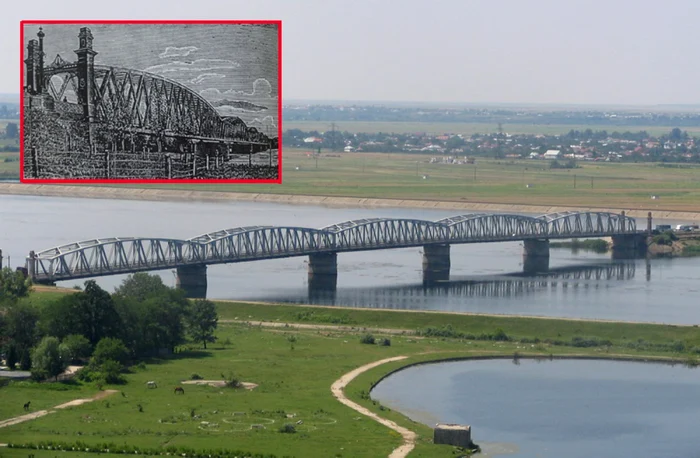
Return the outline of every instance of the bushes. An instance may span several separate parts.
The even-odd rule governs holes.
[[[659,245],[665,245],[670,246],[675,241],[679,239],[673,231],[666,231],[662,233],[657,235],[652,238],[652,243]]]
[[[284,433],[291,434],[296,433],[296,430],[295,425],[287,423],[281,427],[280,427],[279,431],[280,433]]]
[[[372,334],[366,334],[362,336],[360,340],[360,343],[364,344],[368,344],[371,345],[375,344],[376,339],[375,338]]]

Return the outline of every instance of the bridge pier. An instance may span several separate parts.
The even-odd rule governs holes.
[[[444,281],[449,281],[451,264],[450,257],[450,244],[435,244],[433,245],[427,245],[423,246],[423,258],[422,262],[423,278],[423,284],[429,284]]]
[[[524,240],[523,263],[523,269],[524,273],[529,273],[544,272],[549,270],[550,248],[549,240],[532,239]]]
[[[646,256],[648,246],[647,241],[647,234],[639,233],[631,234],[612,235],[612,255],[613,259],[627,259],[642,258]]]
[[[206,298],[207,286],[207,278],[206,273],[207,269],[207,265],[187,265],[185,266],[177,267],[177,274],[176,287],[182,289],[188,298]]]
[[[328,291],[335,290],[337,285],[337,253],[332,252],[330,253],[318,253],[309,255],[308,268],[308,284],[309,290],[320,291]]]

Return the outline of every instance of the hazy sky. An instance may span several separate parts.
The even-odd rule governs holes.
[[[0,17],[0,29],[4,34],[1,56],[0,92],[19,92],[19,20],[28,19],[281,19],[283,35],[282,89],[283,99],[306,99],[542,103],[607,104],[677,104],[700,103],[700,61],[697,57],[697,45],[700,41],[700,1],[696,0],[461,0],[296,0],[235,1],[231,0],[122,0],[111,2],[72,0],[33,0],[29,2],[7,2]]]

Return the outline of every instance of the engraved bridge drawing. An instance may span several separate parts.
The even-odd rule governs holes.
[[[217,231],[185,240],[161,238],[104,238],[73,243],[29,254],[26,263],[27,273],[35,282],[44,283],[83,278],[176,268],[179,286],[191,292],[206,287],[206,265],[220,264],[309,255],[309,281],[334,286],[337,275],[337,253],[423,246],[423,271],[425,280],[444,280],[449,278],[451,244],[459,244],[513,241],[524,241],[524,269],[544,270],[548,268],[550,239],[612,237],[613,253],[635,254],[646,249],[646,232],[637,230],[636,221],[624,214],[593,212],[563,212],[534,217],[512,214],[466,214],[434,221],[411,219],[374,218],[349,221],[319,229],[299,227],[269,226],[242,227]]]
[[[93,35],[89,27],[81,27],[78,36],[77,60],[70,61],[59,55],[49,62],[45,62],[44,41],[45,33],[40,29],[37,40],[29,40],[26,52],[24,98],[24,159],[23,170],[25,178],[63,179],[67,178],[92,179],[278,179],[278,138],[268,129],[267,133],[246,124],[239,116],[223,116],[212,103],[191,87],[162,75],[141,70],[94,63],[98,52],[93,49]]]

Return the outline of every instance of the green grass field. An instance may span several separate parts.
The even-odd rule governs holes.
[[[379,132],[401,134],[419,133],[434,134],[460,134],[465,135],[498,133],[498,123],[494,123],[420,122],[380,122],[346,121],[344,122],[336,122],[336,130],[345,131],[352,133]],[[616,131],[621,133],[627,131],[634,132],[645,131],[651,135],[657,135],[668,134],[673,127],[622,125],[617,126],[601,125],[545,124],[514,124],[502,123],[503,132],[514,134],[537,134],[554,135],[568,133],[571,129],[582,131],[589,129],[596,131],[604,130],[610,133]],[[298,129],[305,131],[313,131],[324,132],[331,129],[331,122],[307,121],[288,121],[283,124],[283,130]],[[686,127],[682,129],[692,135],[700,135],[700,127]]]
[[[513,204],[603,207],[625,207],[629,209],[700,211],[700,167],[671,168],[649,163],[637,164],[581,162],[579,169],[549,169],[549,162],[529,159],[513,160],[477,159],[474,165],[429,164],[430,155],[360,153],[343,154],[339,157],[320,157],[317,161],[302,150],[285,150],[283,183],[279,185],[242,184],[236,185],[134,185],[135,187],[303,195],[341,196],[368,198],[408,199]],[[656,195],[658,199],[652,200],[651,195]]]
[[[190,345],[171,359],[155,360],[127,375],[128,384],[105,387],[121,391],[107,398],[61,411],[34,420],[0,429],[0,443],[32,443],[51,441],[96,448],[107,444],[164,450],[168,447],[187,447],[199,450],[224,449],[285,456],[371,457],[385,456],[402,441],[398,434],[339,403],[331,394],[330,385],[342,375],[366,363],[398,355],[410,356],[405,361],[383,365],[360,376],[345,389],[348,397],[375,412],[419,433],[417,447],[409,457],[440,457],[453,455],[453,447],[432,445],[432,430],[384,407],[366,397],[373,384],[385,374],[404,365],[424,361],[483,355],[513,357],[515,351],[524,356],[578,355],[676,358],[694,364],[700,337],[699,328],[541,319],[345,309],[219,302],[218,342],[205,351]],[[91,385],[14,382],[0,389],[0,420],[23,414],[22,404],[29,399],[35,410],[96,393]],[[253,390],[184,385],[185,395],[175,395],[172,389],[195,374],[213,381],[232,374],[243,381],[258,384]],[[373,330],[374,335],[390,338],[391,346],[360,344],[366,326],[392,328],[392,333]],[[577,337],[590,341],[611,340],[610,345],[581,346],[545,343],[547,337],[570,343]],[[469,339],[458,333],[496,334],[502,331],[514,341]],[[296,328],[293,323],[324,325],[331,323],[352,326],[355,330]],[[285,322],[290,326],[268,328],[230,320]],[[35,293],[29,300],[44,307],[56,293]],[[27,456],[27,449],[0,449],[0,456]],[[282,434],[278,428],[287,423],[295,423],[295,434]],[[425,334],[428,327],[450,331],[442,336]],[[148,390],[146,381],[155,380],[160,387]],[[68,457],[89,456],[81,453],[61,452]],[[36,457],[50,456],[37,450]],[[265,426],[253,430],[252,424]]]

